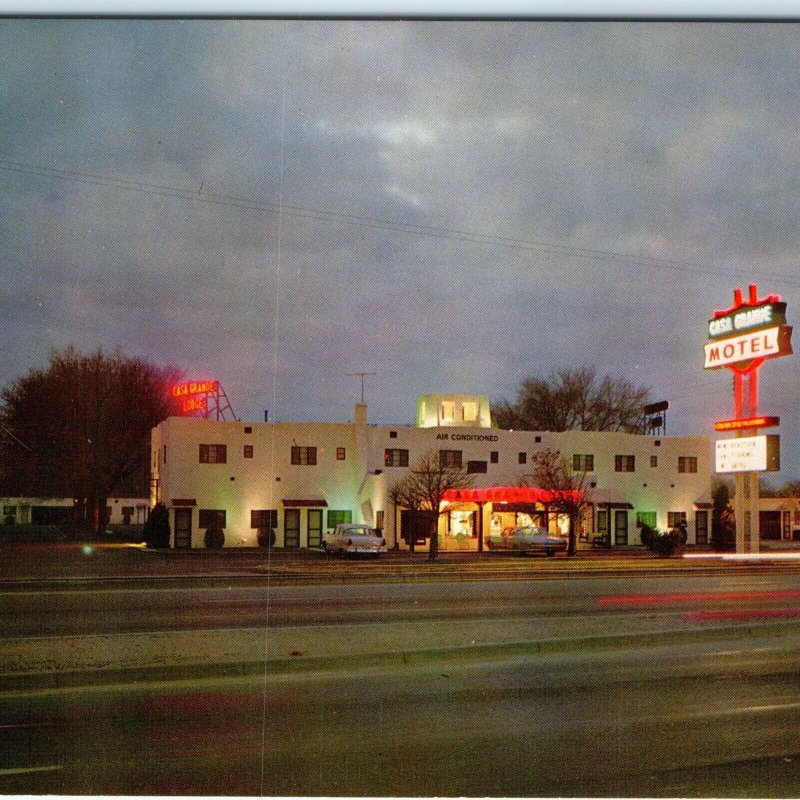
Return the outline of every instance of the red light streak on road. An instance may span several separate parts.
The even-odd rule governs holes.
[[[783,590],[779,591],[754,591],[732,592],[702,593],[644,594],[638,594],[602,596],[598,598],[598,606],[603,607],[646,606],[671,605],[689,603],[728,602],[757,601],[778,601],[800,598],[800,590]]]

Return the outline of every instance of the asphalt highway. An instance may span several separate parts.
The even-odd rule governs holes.
[[[151,567],[147,575],[102,561],[54,564],[0,579],[3,636],[0,640],[0,793],[38,794],[366,795],[800,797],[800,667],[800,577],[794,569],[665,569],[659,563],[599,571],[548,559],[475,562],[431,575],[424,563],[388,565],[304,560],[279,564],[285,579],[229,561],[193,575]],[[343,573],[351,565],[359,575],[350,582]]]

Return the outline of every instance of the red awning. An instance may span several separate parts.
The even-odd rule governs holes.
[[[704,510],[713,508],[713,504],[710,502],[694,502],[695,509],[700,509]]]
[[[450,489],[445,492],[442,499],[447,502],[502,503],[539,503],[546,504],[562,498],[579,499],[581,494],[576,490],[568,490],[563,492],[547,490],[536,487],[502,486],[494,487],[458,489]]]

